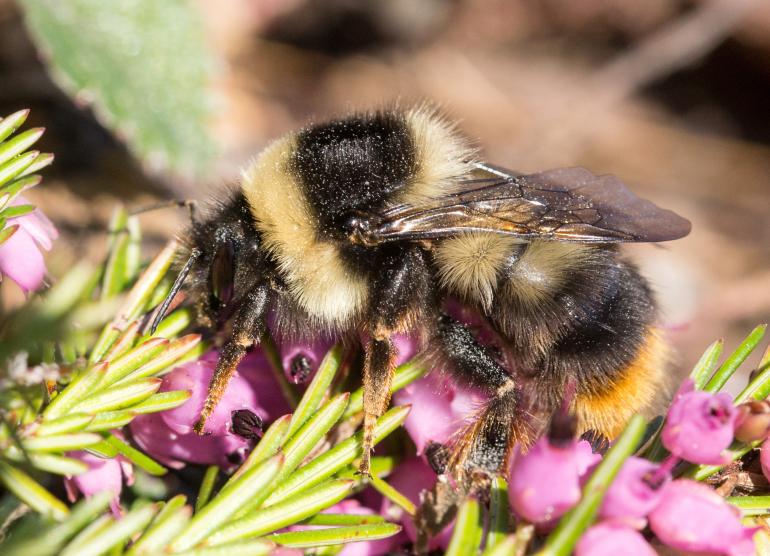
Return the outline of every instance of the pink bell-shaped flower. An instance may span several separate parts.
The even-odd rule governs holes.
[[[527,453],[515,453],[509,471],[508,478],[509,488],[508,493],[511,506],[518,515],[529,522],[539,525],[546,525],[565,514],[581,497],[581,479],[592,465],[600,459],[599,454],[593,454],[589,443],[585,441],[552,442],[546,437],[541,437]]]
[[[693,381],[689,378],[681,386],[669,410],[662,434],[663,444],[673,455],[694,463],[703,464],[724,464],[730,460],[726,450],[733,440],[735,424],[738,415],[730,396],[725,393],[714,394],[695,390]]]
[[[682,479],[671,482],[664,487],[660,502],[650,513],[648,517],[651,529],[662,542],[671,547],[686,552],[716,554],[728,556],[753,556],[755,552],[753,538],[758,529],[744,527],[741,522],[740,511],[726,502],[721,496],[708,486],[691,480]]]
[[[52,223],[38,208],[29,213],[15,218],[9,219],[6,225],[10,227],[17,226],[16,231],[7,240],[0,244],[0,279],[6,276],[18,284],[25,294],[38,289],[43,285],[46,269],[45,263],[41,250],[50,250],[53,242],[58,236],[58,232]],[[20,195],[11,204],[18,205],[28,204],[27,200]]]

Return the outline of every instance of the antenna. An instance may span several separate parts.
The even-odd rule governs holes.
[[[183,285],[195,261],[200,257],[201,253],[197,248],[192,248],[190,256],[176,278],[168,294],[160,306],[155,316],[150,329],[150,335],[154,334],[161,321],[165,316],[172,301]]]

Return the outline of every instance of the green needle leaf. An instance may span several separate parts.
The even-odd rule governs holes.
[[[87,396],[92,392],[96,390],[96,386],[101,380],[109,365],[107,362],[103,362],[85,371],[56,396],[44,411],[42,416],[47,420],[53,420],[61,417],[68,413],[79,401]]]
[[[118,384],[128,381],[155,375],[168,368],[169,372],[173,367],[171,366],[191,351],[201,342],[201,334],[190,334],[170,342],[162,352],[144,365],[117,381]]]
[[[27,453],[23,452],[16,446],[12,446],[5,450],[4,456],[10,461],[16,462],[21,464],[29,462],[37,469],[48,472],[63,475],[76,475],[88,470],[88,466],[78,460],[53,454],[41,453]]]
[[[644,434],[646,426],[645,419],[639,415],[634,415],[626,427],[594,471],[583,489],[583,495],[579,503],[574,507],[562,518],[554,531],[549,535],[543,548],[538,554],[542,556],[568,556],[572,551],[580,536],[594,521],[604,494],[627,458],[634,453]]]
[[[716,392],[720,390],[761,341],[765,333],[767,326],[765,323],[756,327],[749,335],[718,369],[704,387],[704,390],[710,392]]]
[[[501,476],[496,476],[492,479],[490,494],[490,501],[489,528],[486,540],[486,551],[507,539],[510,532],[510,512],[508,496],[508,488],[507,481]]]
[[[4,164],[29,148],[41,137],[44,132],[44,128],[33,128],[17,135],[11,139],[0,144],[0,164]]]
[[[283,483],[286,479],[307,456],[311,451],[336,423],[344,411],[349,397],[349,393],[343,393],[333,398],[323,407],[284,445],[283,450],[285,461],[275,480],[277,486]],[[256,497],[239,510],[236,516],[240,518],[254,508],[258,507],[272,492],[273,488]]]
[[[0,166],[0,185],[2,185],[21,175],[34,161],[40,153],[37,151],[31,151],[8,161]]]
[[[1,211],[0,212],[0,217],[7,219],[16,218],[30,213],[35,210],[35,206],[30,204],[25,204],[21,205],[16,205],[8,207]]]
[[[374,514],[370,515],[350,514],[326,513],[320,513],[301,522],[303,525],[326,526],[346,526],[379,523],[386,523],[385,519],[381,516]]]
[[[186,499],[183,495],[177,495],[169,500],[162,508],[148,528],[132,546],[125,556],[153,556],[162,553],[165,547],[189,522],[193,509],[189,506],[185,505]]]
[[[770,514],[770,496],[736,496],[732,497],[727,497],[726,501],[739,508],[744,517],[749,516]]]
[[[79,533],[75,537],[67,546],[65,550],[72,556],[78,554],[79,549],[87,546],[92,538],[96,538],[99,534],[111,526],[116,521],[109,512],[100,516],[94,520]],[[62,556],[61,551],[58,556]]]
[[[515,535],[508,535],[503,537],[493,545],[488,545],[482,554],[482,556],[508,556],[516,554],[517,543],[517,539]]]
[[[108,411],[98,413],[94,416],[92,422],[84,429],[89,432],[98,432],[120,428],[132,421],[136,414],[132,409],[130,410]]]
[[[408,498],[392,486],[377,476],[372,474],[369,480],[372,486],[381,494],[403,509],[407,513],[411,516],[414,516],[416,512],[416,507]]]
[[[175,553],[178,556],[262,556],[270,554],[275,550],[276,546],[274,542],[262,539],[249,541],[233,543],[216,547],[201,548]]]
[[[130,411],[136,414],[141,414],[154,413],[167,410],[172,409],[181,405],[189,399],[191,395],[191,391],[169,391],[154,394],[142,402],[130,408]]]
[[[0,141],[4,140],[16,131],[26,120],[30,112],[29,108],[28,109],[20,110],[4,118],[0,119]]]
[[[29,176],[49,166],[53,163],[55,156],[51,153],[40,153],[34,160],[31,165],[26,168],[26,169],[17,176],[17,179]]]
[[[105,327],[95,345],[89,358],[89,363],[94,363],[102,359],[104,355],[128,324],[139,317],[152,295],[155,288],[166,274],[175,257],[179,244],[175,241],[170,241],[146,268],[130,291],[113,321]]]
[[[713,372],[722,353],[724,344],[723,340],[717,340],[708,346],[692,370],[689,376],[693,379],[696,389],[702,390],[708,381]]]
[[[202,480],[198,496],[196,500],[195,511],[198,512],[204,507],[210,498],[213,492],[219,472],[219,467],[215,465],[212,465],[207,467],[206,471]]]
[[[355,481],[345,480],[333,480],[322,484],[310,490],[301,493],[278,504],[257,511],[244,518],[239,519],[215,532],[206,542],[211,545],[217,545],[236,540],[260,536],[298,522],[321,511],[337,503],[351,493]]]
[[[152,337],[157,337],[172,338],[188,327],[194,320],[194,312],[192,308],[188,307],[181,307],[168,315],[161,321]]]
[[[319,406],[340,366],[342,359],[342,347],[338,344],[328,352],[322,361],[320,366],[293,414],[287,435],[288,438],[295,434],[306,421],[315,413]]]
[[[151,521],[158,509],[158,504],[149,504],[130,512],[114,522],[89,539],[87,543],[77,545],[73,548],[69,547],[62,551],[61,556],[99,556],[114,547],[120,547],[135,534],[143,530]]]
[[[135,405],[148,398],[160,388],[162,381],[158,378],[145,378],[111,387],[106,390],[90,396],[75,406],[75,410],[79,412],[94,413],[121,409]]]
[[[477,499],[469,498],[462,503],[459,510],[446,556],[471,556],[477,554],[483,534],[479,505]]]
[[[290,421],[292,415],[284,415],[274,421],[272,425],[266,430],[256,447],[252,451],[244,462],[225,484],[228,485],[248,469],[272,456],[276,454],[282,445],[286,435]]]
[[[39,424],[32,434],[39,437],[75,432],[84,429],[95,417],[85,414],[71,414],[59,418],[46,421]]]
[[[293,532],[275,534],[268,537],[280,545],[292,548],[309,548],[383,539],[393,536],[401,531],[401,526],[390,523],[373,524]]]
[[[166,475],[167,469],[145,454],[129,445],[114,435],[108,434],[104,439],[107,444],[139,467],[152,475],[159,476]]]
[[[0,229],[0,245],[11,237],[12,237],[15,232],[19,229],[19,225],[17,224]]]
[[[4,186],[0,187],[0,207],[6,207],[24,190],[32,188],[39,184],[43,179],[39,176],[35,175],[16,179]]]
[[[266,501],[267,505],[274,504],[287,497],[319,483],[351,463],[362,454],[362,446],[363,432],[359,431],[349,438],[339,443],[332,448],[301,467],[280,484],[273,494]],[[410,410],[410,406],[399,406],[391,409],[378,420],[375,429],[375,444],[379,442],[404,422]]]
[[[736,405],[752,399],[757,400],[763,400],[770,396],[770,345],[763,354],[757,369],[757,373],[755,377],[739,395],[735,399]]]
[[[60,551],[63,544],[87,525],[95,520],[98,516],[104,512],[113,496],[112,492],[102,492],[83,499],[73,506],[71,513],[64,521],[47,530],[44,535],[37,535],[31,538],[27,538],[15,545],[12,538],[10,545],[3,544],[3,556],[52,556]]]
[[[59,521],[67,517],[69,510],[65,504],[55,497],[26,473],[7,463],[0,461],[0,481],[6,489],[24,503],[37,512]]]
[[[152,338],[111,362],[102,379],[99,386],[104,387],[110,385],[129,374],[155,357],[168,348],[169,342],[167,339],[159,338]]]
[[[283,464],[284,460],[283,454],[279,454],[250,469],[244,473],[228,487],[221,490],[218,495],[193,517],[189,523],[175,539],[171,546],[172,551],[183,551],[194,547],[216,530],[241,508],[255,497],[270,489],[275,487],[275,479]]]
[[[91,433],[71,433],[52,436],[40,437],[33,437],[23,440],[24,449],[30,452],[58,452],[83,449],[101,441],[101,437],[97,434]]]

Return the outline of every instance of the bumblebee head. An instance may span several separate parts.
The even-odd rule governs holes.
[[[157,313],[152,328],[153,332],[164,315],[174,297],[184,286],[199,312],[200,322],[214,324],[227,320],[243,298],[261,278],[260,268],[265,258],[258,233],[256,233],[251,213],[242,195],[236,195],[230,199],[214,207],[206,218],[201,221],[194,221],[181,240],[186,249],[181,253],[176,281]]]

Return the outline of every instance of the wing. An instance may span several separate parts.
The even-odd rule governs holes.
[[[678,239],[688,234],[691,226],[689,221],[633,194],[621,181],[610,175],[597,176],[583,168],[564,168],[528,175],[516,175],[508,171],[480,164],[477,175],[463,182],[463,190],[417,205],[401,205],[390,208],[368,222],[360,234],[360,241],[369,245],[395,241],[415,241],[453,236],[470,231],[490,232],[524,238],[585,243],[656,242]]]

